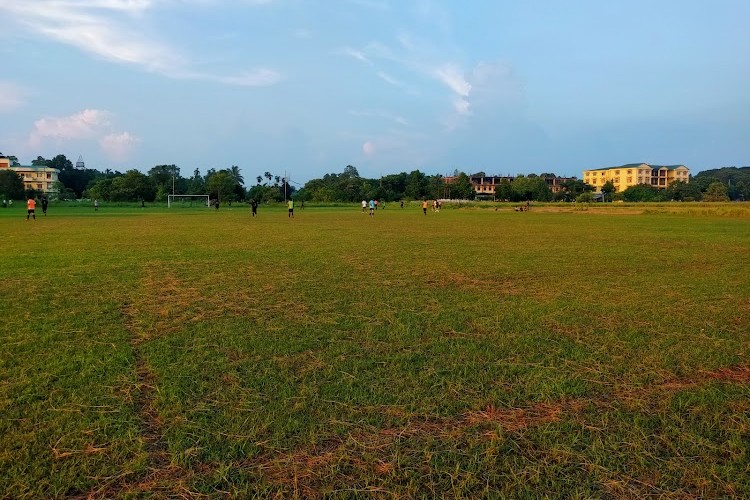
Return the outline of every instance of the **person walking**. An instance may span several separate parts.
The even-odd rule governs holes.
[[[288,218],[294,218],[294,201],[293,199],[289,199],[288,204]]]
[[[43,214],[46,216],[48,205],[48,200],[46,196],[43,196],[41,202],[42,202],[42,206]]]
[[[361,203],[362,213],[365,213],[367,206],[367,201],[363,199]]]
[[[370,216],[374,216],[375,207],[376,207],[375,201],[371,199],[369,203],[369,214]]]
[[[254,199],[251,200],[251,205],[252,217],[256,217],[257,216],[257,212],[258,202]]]
[[[27,220],[29,220],[29,216],[33,216],[34,221],[36,219],[35,214],[35,210],[36,202],[33,197],[29,197],[27,201]]]

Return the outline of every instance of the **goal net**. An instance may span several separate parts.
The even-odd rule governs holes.
[[[168,208],[175,206],[185,207],[202,206],[208,207],[210,203],[210,199],[209,195],[174,195],[170,194],[168,197]]]

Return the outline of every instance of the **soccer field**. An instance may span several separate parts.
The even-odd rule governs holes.
[[[406,497],[558,496],[563,497],[750,497],[750,206],[693,204],[589,208],[537,207],[521,214],[510,208],[449,208],[425,216],[416,203],[401,209],[394,202],[371,218],[358,207],[307,207],[290,220],[284,207],[261,207],[255,219],[247,206],[208,208],[50,207],[49,215],[26,222],[23,207],[0,210],[0,498],[161,496]]]

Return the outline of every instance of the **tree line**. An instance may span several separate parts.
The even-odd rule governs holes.
[[[183,177],[177,165],[156,165],[146,173],[133,169],[125,172],[77,168],[61,153],[50,160],[40,156],[32,162],[32,166],[45,166],[59,170],[57,183],[53,188],[59,199],[95,198],[104,201],[166,201],[168,194],[207,194],[222,201],[240,201],[254,199],[262,203],[281,201],[292,198],[302,201],[333,202],[353,202],[376,199],[390,202],[407,199],[485,199],[516,202],[523,201],[594,201],[594,188],[578,179],[569,179],[562,183],[559,192],[553,193],[545,179],[556,176],[552,173],[520,175],[510,179],[504,178],[496,185],[494,194],[476,194],[471,181],[471,177],[485,177],[483,172],[472,174],[456,171],[448,183],[442,175],[429,175],[417,170],[373,178],[362,177],[355,166],[347,165],[341,173],[330,173],[307,182],[299,188],[289,178],[266,171],[254,178],[255,184],[248,187],[237,165],[222,169],[210,168],[203,176],[197,167],[189,177]],[[676,182],[664,190],[648,185],[637,185],[617,194],[611,181],[601,189],[603,201],[621,200],[635,202],[662,201],[702,201],[750,200],[750,167],[727,167],[700,172],[691,178],[690,183]],[[32,190],[25,191],[22,179],[13,170],[2,170],[0,174],[0,194],[3,198],[16,199],[42,195]],[[19,165],[16,157],[8,156],[13,167]]]

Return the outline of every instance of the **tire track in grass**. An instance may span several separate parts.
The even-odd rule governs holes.
[[[580,419],[593,409],[610,410],[617,401],[628,405],[634,399],[662,398],[665,393],[698,388],[714,381],[742,385],[750,384],[750,365],[740,365],[709,371],[700,371],[689,377],[671,378],[657,384],[632,389],[616,388],[608,395],[589,398],[576,398],[540,403],[524,407],[510,408],[498,408],[491,404],[482,410],[468,412],[456,419],[440,418],[408,414],[397,408],[368,408],[407,420],[403,426],[384,429],[356,429],[344,436],[334,438],[286,452],[272,451],[237,465],[247,470],[252,470],[270,484],[290,489],[296,495],[306,497],[319,497],[333,481],[344,484],[356,479],[351,472],[335,478],[336,470],[358,471],[368,478],[389,476],[398,466],[393,460],[393,450],[409,439],[443,439],[449,442],[464,438],[477,431],[487,439],[497,439],[497,430],[507,433],[521,433],[532,428],[573,419]],[[609,471],[598,465],[586,464],[603,475],[602,485],[617,496],[640,496],[644,494],[669,495],[676,492],[667,492],[651,482]]]
[[[129,332],[134,361],[135,381],[132,386],[124,390],[130,400],[138,421],[143,449],[145,453],[145,471],[137,475],[131,472],[120,475],[88,492],[85,498],[109,498],[145,494],[173,498],[194,498],[203,496],[189,490],[186,485],[194,474],[171,462],[168,448],[164,434],[164,423],[155,405],[158,380],[156,375],[148,364],[140,346],[152,337],[146,332],[142,332],[135,322],[139,311],[133,303],[124,303],[120,308],[124,324]]]

